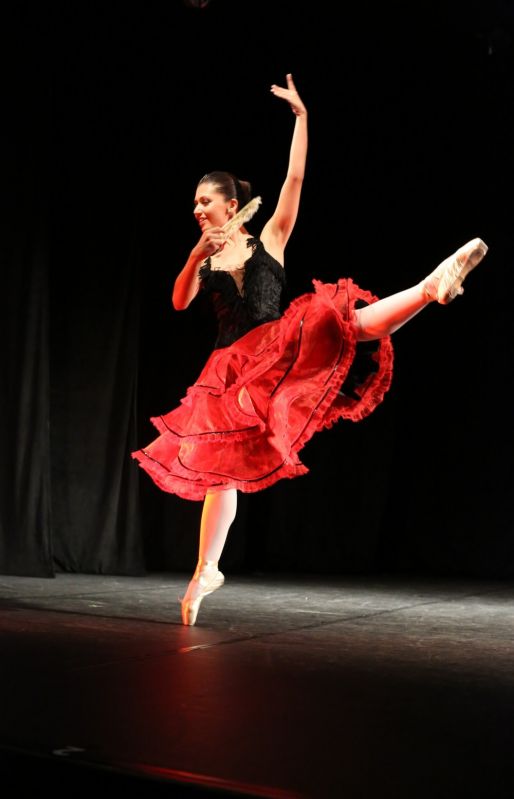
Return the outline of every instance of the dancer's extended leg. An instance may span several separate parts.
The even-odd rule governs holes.
[[[413,317],[432,301],[423,286],[420,284],[384,298],[370,305],[355,311],[355,320],[358,330],[358,341],[375,340],[392,334]]]
[[[195,573],[182,600],[182,620],[185,625],[195,625],[196,619],[200,605],[204,597],[223,585],[224,577],[218,568],[218,562],[222,553],[230,527],[235,518],[237,506],[237,489],[228,489],[223,491],[209,492],[205,497],[201,521],[199,551],[199,559]]]
[[[453,255],[446,259],[429,275],[417,285],[380,300],[370,305],[355,311],[355,320],[358,330],[358,340],[372,340],[391,335],[432,301],[437,301],[441,304],[447,304],[457,296],[463,293],[462,283],[469,272],[480,262],[487,252],[487,246],[482,240],[477,238],[460,247]]]

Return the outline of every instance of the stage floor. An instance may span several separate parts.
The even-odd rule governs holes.
[[[53,580],[0,576],[2,702],[0,712],[0,749],[4,774],[21,786],[36,775],[41,787],[58,779],[90,788],[108,781],[143,786],[143,793],[165,789],[168,795],[203,795],[364,799],[437,799],[462,797],[505,798],[514,796],[514,586],[505,582],[431,580],[391,577],[331,577],[268,575],[228,576],[224,587],[204,600],[196,627],[182,627],[178,599],[187,586],[187,574],[154,574],[139,578],[62,574]]]

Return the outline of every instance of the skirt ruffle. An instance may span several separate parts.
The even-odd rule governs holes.
[[[284,478],[293,478],[309,472],[297,455],[312,435],[342,418],[357,421],[370,414],[383,399],[392,379],[393,349],[389,336],[367,344],[357,343],[355,326],[352,321],[357,301],[368,305],[378,299],[348,279],[340,279],[336,285],[313,281],[315,290],[293,301],[279,320],[265,323],[252,330],[228,347],[214,350],[197,381],[187,391],[179,406],[167,414],[150,419],[161,434],[147,446],[131,454],[161,489],[191,500],[202,500],[209,489],[235,488],[245,492],[257,492]]]

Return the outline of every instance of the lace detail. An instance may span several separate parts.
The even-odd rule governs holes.
[[[230,271],[211,269],[211,259],[207,258],[199,273],[203,289],[211,296],[218,323],[218,334],[215,344],[216,348],[228,346],[258,325],[280,318],[280,304],[282,292],[285,285],[285,273],[283,267],[267,252],[259,238],[248,238],[247,245],[253,251],[245,263],[241,281],[237,281]]]

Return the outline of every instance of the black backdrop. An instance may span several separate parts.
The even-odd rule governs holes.
[[[201,298],[183,314],[170,310],[171,283],[197,237],[190,206],[198,177],[213,169],[228,169],[249,180],[264,200],[254,232],[271,211],[285,173],[293,118],[268,90],[291,70],[310,112],[310,153],[300,216],[286,255],[289,299],[309,289],[312,277],[332,281],[345,274],[380,296],[410,286],[459,245],[478,234],[491,246],[486,261],[466,282],[466,295],[447,308],[432,306],[395,335],[396,371],[391,391],[372,417],[358,424],[342,423],[312,440],[302,454],[311,474],[250,497],[240,495],[240,510],[223,557],[225,568],[340,573],[390,571],[501,576],[513,574],[512,513],[513,433],[510,406],[512,375],[512,231],[514,19],[511,2],[366,2],[342,7],[336,19],[324,5],[213,0],[202,10],[181,3],[19,5],[1,25],[3,68],[1,275],[4,301],[1,319],[0,568],[4,573],[52,576],[58,570],[125,574],[193,568],[201,506],[160,492],[129,457],[155,435],[147,417],[172,409],[197,375],[213,343],[214,321]]]

